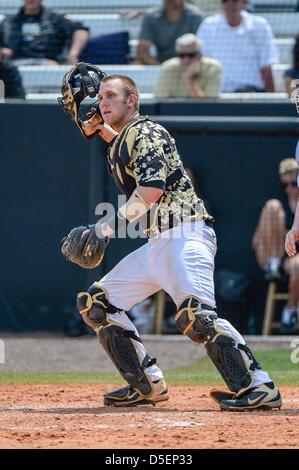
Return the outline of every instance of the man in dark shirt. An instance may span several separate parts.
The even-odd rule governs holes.
[[[7,98],[18,98],[25,99],[25,93],[22,84],[22,80],[19,72],[17,68],[9,59],[2,57],[0,52],[0,78],[4,83],[4,97]],[[0,101],[3,97],[2,96],[0,96]],[[1,95],[1,88],[0,86],[0,95]]]
[[[195,34],[203,18],[201,11],[196,6],[186,5],[185,0],[164,0],[164,6],[152,10],[144,16],[142,24],[137,53],[137,59],[141,64],[153,65],[157,64],[176,56],[175,45],[176,39],[184,34],[189,33]],[[155,45],[157,52],[157,57],[152,57],[150,48]]]
[[[18,65],[23,64],[34,64],[49,65],[58,63],[65,48],[68,48],[67,61],[70,65],[79,62],[79,55],[84,48],[88,40],[89,35],[88,28],[84,27],[81,23],[74,23],[65,18],[64,16],[56,13],[42,6],[42,0],[24,0],[24,4],[17,14],[6,17],[0,25],[0,50],[3,56],[13,59]]]

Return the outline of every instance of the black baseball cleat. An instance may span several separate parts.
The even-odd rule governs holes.
[[[156,382],[152,382],[152,392],[148,395],[144,395],[135,388],[128,386],[115,390],[115,391],[104,394],[104,406],[125,407],[150,404],[154,405],[158,402],[169,400],[168,389],[163,378]]]
[[[279,391],[276,387],[272,381],[268,383],[262,384],[254,388],[249,390],[239,397],[235,397],[230,399],[224,399],[220,401],[220,409],[230,411],[239,411],[262,410],[268,410],[276,408],[280,408],[282,404],[281,396]]]

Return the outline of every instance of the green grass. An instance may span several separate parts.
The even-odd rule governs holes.
[[[261,364],[263,369],[268,371],[272,379],[280,385],[288,385],[299,386],[299,363],[295,364],[291,362],[290,357],[291,351],[280,350],[278,351],[262,351],[255,353],[256,358]],[[186,383],[191,385],[204,384],[219,385],[224,383],[208,357],[206,356],[187,367],[169,371],[165,374],[169,383],[180,384]]]
[[[0,384],[74,384],[78,383],[85,384],[113,383],[118,384],[123,381],[117,373],[109,372],[8,372],[0,372]],[[214,385],[222,385],[223,381],[207,356],[185,367],[173,370],[165,371],[165,377],[168,384],[187,385],[201,385],[205,384]],[[295,364],[291,362],[290,357],[291,351],[274,351],[260,352],[256,353],[256,357],[261,364],[264,370],[267,370],[278,385],[284,385],[299,386],[299,363]]]

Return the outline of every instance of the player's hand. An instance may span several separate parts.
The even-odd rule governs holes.
[[[103,122],[102,121],[101,117],[92,109],[90,113],[86,114],[89,119],[82,121],[82,125],[84,132],[87,136],[91,135],[98,130],[98,125]]]
[[[94,114],[91,118],[86,121],[82,122],[82,125],[84,132],[87,136],[91,135],[96,132],[108,143],[112,141],[118,134],[116,131],[114,131],[112,127],[107,124],[103,122],[102,118],[97,114]]]
[[[104,122],[104,123],[98,125],[99,129],[99,134],[103,139],[104,140],[109,143],[110,142],[118,135],[118,132],[117,132],[109,125]]]
[[[295,256],[297,252],[296,242],[299,241],[299,231],[294,229],[292,229],[286,234],[285,245],[285,249],[289,257]]]

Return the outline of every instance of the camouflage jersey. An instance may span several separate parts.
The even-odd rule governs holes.
[[[165,191],[160,199],[153,207],[148,214],[145,231],[149,231],[156,227],[161,231],[171,228],[184,220],[205,220],[213,222],[213,217],[208,214],[202,201],[196,194],[190,179],[183,166],[174,139],[164,127],[146,117],[139,116],[128,123],[111,144],[108,151],[108,168],[121,192],[129,198],[138,185],[159,188]]]

